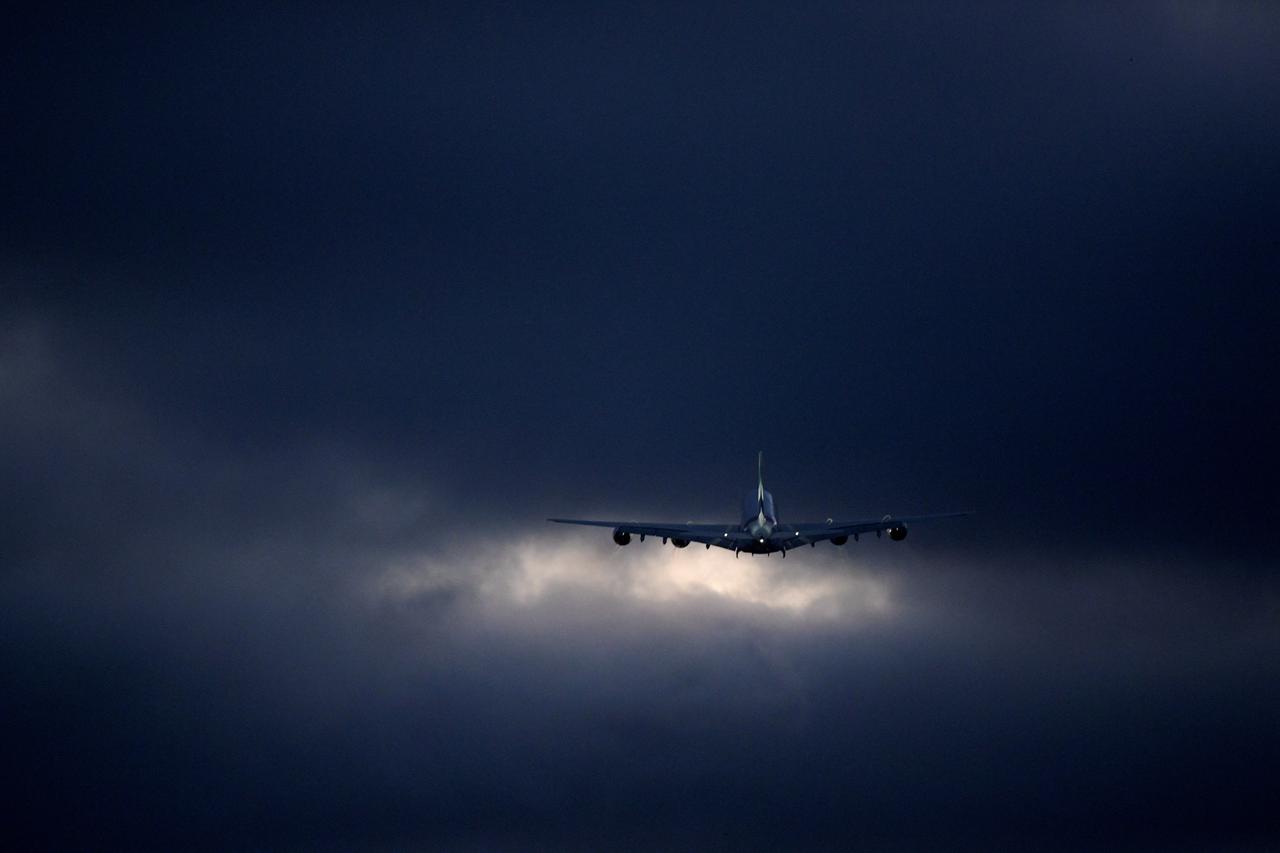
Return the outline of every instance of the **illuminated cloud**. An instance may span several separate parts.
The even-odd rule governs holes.
[[[830,548],[801,550],[789,558],[734,557],[726,550],[661,546],[655,541],[620,548],[608,542],[587,541],[582,534],[553,532],[525,535],[496,546],[477,542],[478,555],[442,560],[424,553],[395,559],[373,582],[374,596],[400,601],[470,585],[487,605],[532,609],[560,594],[586,594],[643,609],[696,606],[752,614],[767,618],[858,625],[894,618],[893,586],[887,578],[873,576]]]

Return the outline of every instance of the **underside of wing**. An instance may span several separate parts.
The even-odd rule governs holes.
[[[832,521],[790,524],[780,524],[766,537],[758,538],[734,525],[649,522],[552,518],[547,520],[557,523],[611,528],[614,541],[619,545],[627,545],[633,537],[659,537],[679,547],[684,547],[693,542],[742,552],[765,553],[773,551],[785,552],[801,546],[827,541],[841,545],[866,533],[887,534],[897,542],[906,538],[908,523],[969,515],[969,511],[896,517],[888,515],[881,518],[839,522]]]
[[[907,516],[896,516],[886,515],[879,519],[868,519],[837,522],[833,521],[785,525],[786,531],[779,531],[785,540],[788,534],[793,534],[798,542],[805,544],[820,541],[833,541],[841,545],[851,536],[856,539],[861,535],[867,533],[881,534],[886,532],[895,540],[905,539],[908,525],[918,522],[972,515],[969,511]]]
[[[624,544],[623,539],[628,542],[631,536],[653,536],[671,540],[677,544],[695,542],[729,548],[733,547],[733,542],[743,535],[731,525],[715,524],[671,523],[550,518],[549,521],[557,523],[612,528],[615,541]]]

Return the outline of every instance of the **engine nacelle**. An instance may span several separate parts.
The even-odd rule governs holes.
[[[615,529],[612,535],[613,541],[619,546],[624,546],[629,544],[632,538],[630,533],[619,529]]]
[[[907,536],[908,531],[906,525],[898,524],[888,529],[888,533],[891,540],[896,541],[903,541]]]
[[[842,546],[846,544],[848,540],[848,535],[839,535],[831,538],[832,544],[838,546]]]
[[[690,540],[672,537],[670,540],[671,544],[677,548],[685,548],[690,544]]]

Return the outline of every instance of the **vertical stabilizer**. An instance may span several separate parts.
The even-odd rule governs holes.
[[[757,497],[759,508],[763,509],[765,491],[763,483],[763,451],[758,451],[758,480]]]

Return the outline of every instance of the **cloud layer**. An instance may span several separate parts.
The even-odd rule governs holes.
[[[957,557],[931,548],[928,537],[799,551],[786,561],[637,543],[622,550],[597,533],[529,525],[491,538],[435,527],[429,509],[439,499],[334,446],[252,456],[169,431],[120,388],[104,394],[46,332],[32,325],[6,334],[3,367],[5,464],[30,486],[5,538],[3,657],[7,753],[23,784],[19,823],[53,845],[92,838],[109,845],[151,842],[301,846],[554,846],[907,847],[966,839],[975,846],[1127,844],[1166,847],[1232,838],[1247,847],[1276,829],[1265,782],[1280,745],[1269,722],[1280,698],[1280,595],[1272,579],[1167,557],[1110,555],[1090,564],[994,550]]]

